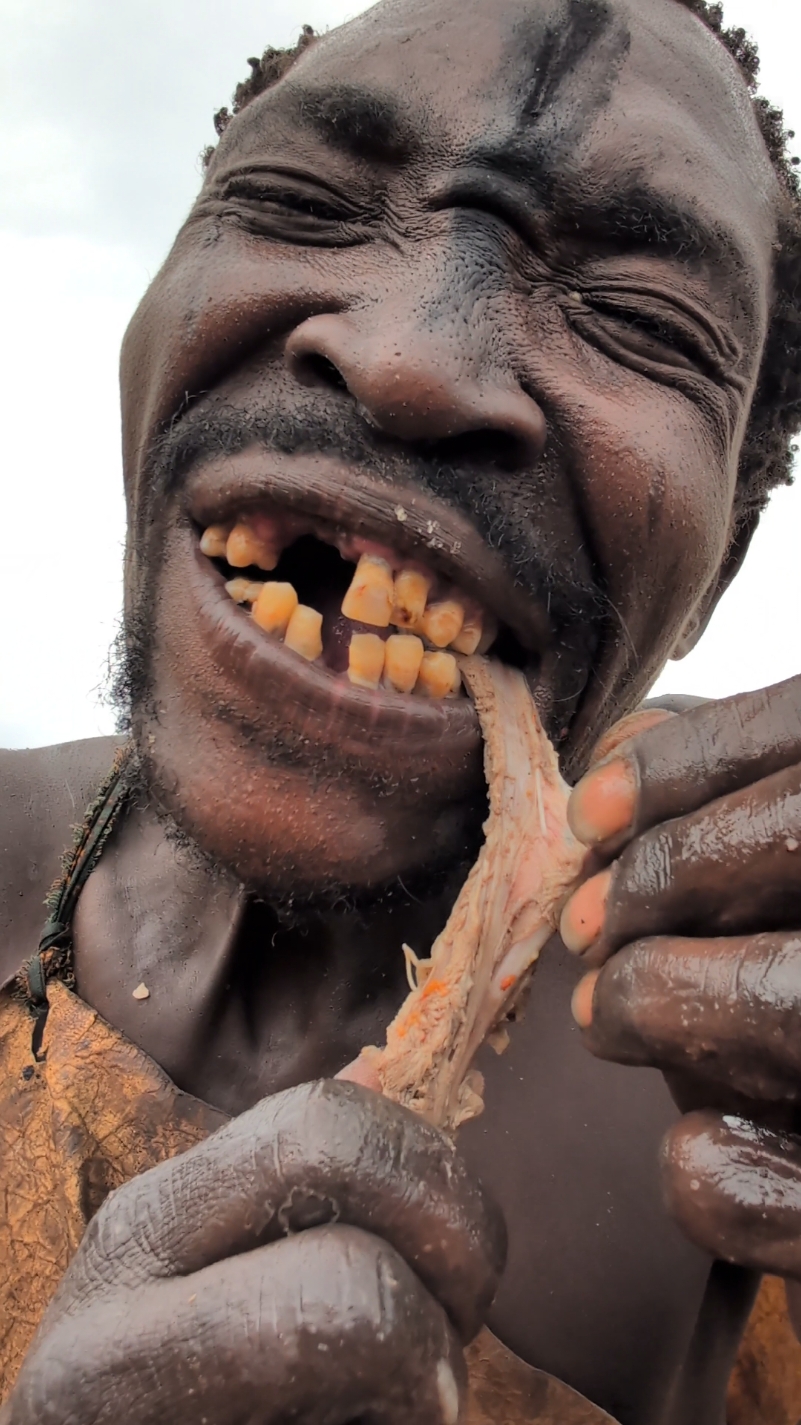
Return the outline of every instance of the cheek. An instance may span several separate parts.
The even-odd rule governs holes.
[[[620,389],[595,395],[585,384],[563,403],[579,498],[602,581],[636,649],[646,652],[678,634],[686,618],[715,577],[728,544],[736,464],[721,431],[721,423],[676,390],[622,374]]]
[[[124,338],[121,359],[121,389],[124,459],[129,498],[133,493],[153,435],[186,407],[187,398],[212,388],[224,372],[256,350],[271,337],[291,329],[320,300],[319,253],[298,249],[281,253],[280,260],[265,262],[263,248],[245,235],[221,230],[215,222],[195,223],[180,234],[164,266],[148,290],[133,317]]]

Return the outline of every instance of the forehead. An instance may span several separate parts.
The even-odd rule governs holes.
[[[569,208],[574,200],[613,208],[617,198],[641,199],[644,221],[654,220],[654,209],[687,217],[687,232],[701,233],[699,244],[727,248],[736,262],[768,278],[781,194],[754,118],[746,86],[724,48],[678,0],[385,0],[362,16],[317,41],[274,90],[267,91],[229,132],[229,142],[247,159],[284,121],[364,160],[412,161],[449,167],[471,164],[500,168]]]

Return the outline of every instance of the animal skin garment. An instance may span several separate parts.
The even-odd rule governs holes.
[[[7,1209],[0,1219],[0,1402],[10,1391],[34,1332],[71,1259],[90,1220],[110,1191],[161,1161],[189,1149],[227,1121],[224,1115],[177,1089],[157,1065],[61,983],[48,984],[50,1008],[38,1060],[31,1052],[32,1021],[23,1003],[7,988],[0,993],[0,1165]],[[467,1350],[471,1392],[466,1425],[614,1425],[608,1416],[564,1385],[518,1359],[485,1330]]]
[[[35,1024],[15,982],[0,990],[0,1180],[4,1185],[4,1213],[0,1215],[0,1402],[9,1393],[34,1332],[94,1214],[112,1190],[164,1160],[187,1150],[226,1123],[225,1115],[178,1089],[153,1061],[56,979],[48,983],[49,1010],[41,1043],[35,1046]],[[451,1130],[481,1109],[480,1082],[471,1067],[473,1055],[488,1033],[501,1038],[580,863],[580,852],[566,825],[567,790],[524,681],[518,672],[469,658],[463,668],[483,726],[490,806],[485,845],[427,962],[411,957],[416,982],[388,1033],[386,1047],[364,1051],[366,1065],[387,1094]],[[523,1362],[485,1330],[466,1350],[471,1389],[465,1425],[612,1425],[610,1417],[566,1386]],[[795,1425],[801,1414],[799,1348],[788,1319],[783,1284],[770,1278],[763,1286],[733,1377],[728,1406],[728,1425]]]

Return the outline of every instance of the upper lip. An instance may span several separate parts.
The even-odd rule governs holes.
[[[217,457],[196,467],[186,480],[185,505],[189,517],[201,527],[219,523],[255,508],[273,505],[309,518],[323,520],[350,533],[378,541],[425,564],[474,598],[512,631],[524,649],[541,657],[553,636],[547,612],[513,580],[497,551],[489,546],[468,518],[420,488],[388,484],[342,460],[328,455],[273,453],[261,447],[249,447],[226,458]]]

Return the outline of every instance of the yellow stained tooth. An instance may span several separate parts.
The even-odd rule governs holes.
[[[394,598],[394,582],[389,564],[378,556],[363,553],[360,558],[351,584],[341,606],[342,612],[347,619],[386,628],[390,622]]]
[[[298,607],[298,596],[293,586],[289,583],[277,582],[267,582],[262,585],[260,593],[252,608],[252,618],[264,631],[281,636],[286,630],[291,618]]]
[[[206,528],[200,540],[200,549],[208,558],[224,558],[226,554],[227,541],[230,530],[230,525],[213,525]]]
[[[396,626],[404,628],[413,628],[424,614],[429,593],[434,580],[420,571],[409,568],[399,570],[394,582],[394,605],[390,621]]]
[[[225,554],[228,563],[235,568],[244,568],[253,565],[266,571],[274,569],[278,562],[278,553],[266,545],[246,522],[241,521],[232,528],[227,540]]]
[[[483,627],[481,615],[467,615],[458,635],[451,642],[449,646],[456,651],[466,655],[470,655],[476,652],[482,637]]]
[[[458,636],[452,640],[449,646],[458,652],[467,655],[486,652],[495,640],[498,632],[498,625],[492,614],[478,612],[466,615],[464,624]]]
[[[365,633],[354,633],[351,638],[349,648],[348,679],[355,685],[370,688],[377,688],[380,682],[385,660],[385,643],[377,634]]]
[[[428,605],[420,622],[420,628],[427,639],[438,648],[444,648],[451,644],[461,631],[465,615],[463,606],[457,600],[443,600]]]
[[[412,634],[394,634],[386,640],[384,664],[384,680],[396,690],[408,694],[414,689],[424,652],[424,646],[421,639]]]
[[[261,582],[248,580],[242,577],[238,577],[225,583],[225,590],[236,603],[255,603],[265,585]]]
[[[321,634],[322,614],[308,606],[298,604],[289,620],[284,639],[284,644],[309,661],[317,659],[322,654],[322,639]]]
[[[451,653],[426,651],[422,658],[415,691],[433,698],[443,698],[456,695],[461,685],[461,676],[456,660]]]

